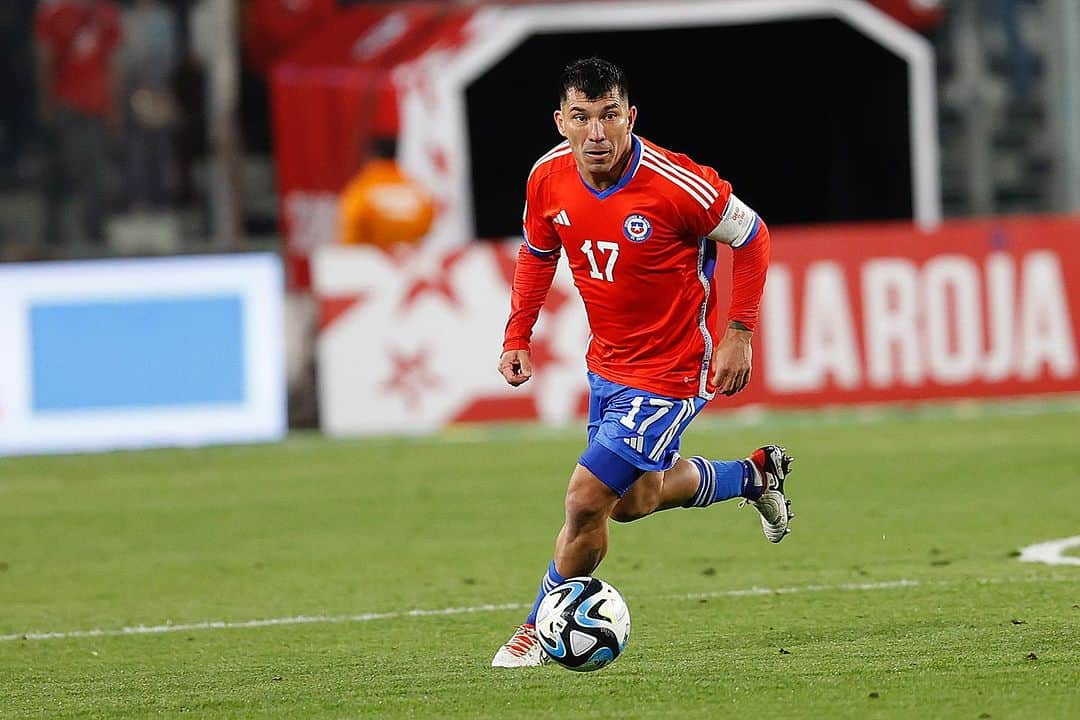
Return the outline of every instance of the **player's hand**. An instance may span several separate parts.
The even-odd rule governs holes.
[[[712,382],[717,386],[717,391],[727,396],[732,396],[746,387],[750,380],[752,367],[752,351],[751,344],[752,332],[729,327],[719,344],[714,356]]]
[[[512,350],[502,353],[499,364],[499,371],[510,385],[516,387],[528,381],[532,376],[532,371],[530,351],[526,350]]]

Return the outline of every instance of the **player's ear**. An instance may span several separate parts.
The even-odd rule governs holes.
[[[560,110],[555,110],[553,115],[554,119],[558,132],[562,137],[566,137],[566,133],[564,129],[563,118]]]
[[[631,106],[629,111],[628,130],[632,132],[636,121],[637,114],[637,110],[636,106]]]

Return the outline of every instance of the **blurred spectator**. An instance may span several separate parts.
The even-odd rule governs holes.
[[[172,80],[172,86],[177,105],[177,124],[174,136],[176,165],[177,199],[180,204],[190,206],[197,201],[193,172],[196,162],[205,156],[208,149],[206,107],[206,72],[202,63],[196,55],[189,51],[177,67]]]
[[[430,194],[420,185],[402,172],[396,161],[396,140],[391,137],[380,137],[373,140],[370,158],[345,188],[341,202],[342,243],[347,244],[370,244],[386,249],[398,244],[414,244],[420,241],[430,228],[434,213],[434,206]]]
[[[20,158],[20,152],[30,138],[33,130],[33,54],[28,30],[33,24],[34,8],[32,2],[0,2],[0,65],[4,70],[0,75],[0,96],[5,99],[0,105],[0,182],[5,185],[16,180],[16,165]]]
[[[120,70],[123,83],[125,138],[127,157],[127,197],[133,210],[160,210],[167,205],[167,190],[173,173],[171,133],[177,121],[177,104],[171,85],[172,77],[178,63],[175,20],[172,9],[157,0],[136,0],[134,7],[127,13],[124,21],[125,39],[120,55]]]
[[[1013,92],[1019,98],[1025,98],[1031,89],[1037,69],[1037,59],[1024,40],[1021,27],[1020,16],[1025,0],[995,0],[993,10],[1001,24],[1006,38],[1010,85]]]
[[[53,245],[61,243],[61,210],[68,184],[74,182],[82,199],[86,231],[93,243],[102,244],[107,179],[109,175],[106,125],[116,126],[119,119],[114,97],[113,58],[121,37],[120,13],[113,0],[44,0],[37,9],[34,26],[35,47],[39,72],[39,110],[47,135],[45,146],[48,155],[45,179],[44,225],[46,242]]]

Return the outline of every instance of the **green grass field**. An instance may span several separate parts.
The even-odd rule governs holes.
[[[869,424],[819,421],[816,416],[779,417],[751,427],[703,421],[684,437],[683,451],[734,458],[767,441],[782,441],[798,458],[788,489],[798,515],[791,537],[775,547],[763,540],[754,511],[731,502],[704,510],[675,510],[612,529],[612,550],[597,574],[621,589],[633,612],[634,632],[625,655],[604,671],[580,676],[553,666],[518,671],[493,671],[489,659],[525,611],[483,606],[530,603],[559,527],[565,479],[580,449],[580,435],[514,428],[460,432],[435,440],[334,441],[297,435],[281,445],[1,460],[0,470],[0,717],[483,717],[1058,718],[1080,718],[1080,567],[1020,563],[1015,553],[1029,544],[1080,534],[1080,414],[1066,408],[1039,414],[900,416]],[[169,632],[115,634],[122,628],[299,617],[311,621],[263,626],[171,628]],[[459,607],[441,615],[407,613]]]

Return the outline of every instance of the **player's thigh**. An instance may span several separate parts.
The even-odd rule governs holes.
[[[665,479],[665,471],[651,471],[642,473],[614,507],[611,514],[612,519],[621,522],[627,522],[641,518],[651,513],[656,509],[660,499]]]
[[[569,526],[576,527],[601,523],[605,523],[612,509],[619,500],[619,495],[591,470],[579,463],[572,474],[568,486],[565,501],[566,520]]]

